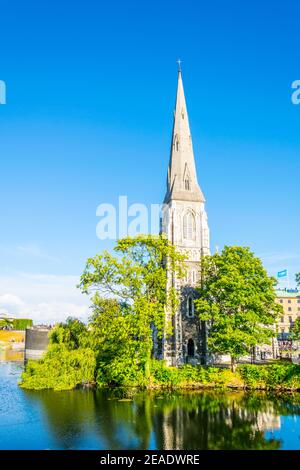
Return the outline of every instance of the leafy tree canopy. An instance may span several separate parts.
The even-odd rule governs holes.
[[[106,369],[111,375],[114,371],[124,370],[129,367],[142,369],[147,379],[150,375],[150,361],[153,344],[152,345],[153,328],[159,338],[165,333],[171,333],[171,325],[166,323],[166,311],[174,312],[178,305],[178,293],[172,285],[167,287],[168,279],[173,276],[179,278],[185,274],[183,266],[184,256],[178,253],[164,236],[140,235],[136,237],[128,237],[118,240],[113,255],[107,252],[88,259],[86,268],[81,278],[80,286],[83,292],[92,294],[93,309],[92,328],[94,332],[93,341],[98,342],[99,350],[98,358],[110,357]]]
[[[233,369],[238,358],[250,352],[251,348],[259,344],[268,344],[271,337],[276,335],[274,327],[278,314],[282,311],[282,307],[275,302],[276,296],[274,289],[276,279],[269,277],[262,264],[261,260],[253,255],[250,249],[236,246],[230,247],[226,245],[221,254],[217,253],[211,256],[204,257],[202,264],[201,285],[198,289],[199,298],[195,303],[201,320],[207,321],[209,326],[208,347],[213,352],[231,355]]]
[[[66,322],[58,323],[50,333],[50,342],[54,344],[63,344],[68,350],[77,349],[85,343],[85,338],[87,334],[87,328],[85,324],[81,321],[75,318],[68,317]]]
[[[298,317],[295,321],[291,329],[290,336],[290,338],[291,340],[300,341],[300,317]]]
[[[164,236],[148,236],[127,237],[118,241],[113,254],[106,252],[89,259],[80,282],[80,287],[84,293],[92,294],[92,314],[87,326],[76,319],[68,318],[66,322],[58,324],[50,334],[50,344],[47,352],[43,359],[37,363],[29,363],[22,378],[22,386],[30,388],[71,388],[76,385],[95,380],[100,384],[130,385],[135,384],[146,385],[150,379],[153,329],[160,339],[164,332],[171,333],[171,327],[165,323],[165,314],[167,310],[172,314],[178,307],[178,293],[172,285],[167,288],[167,282],[173,276],[179,278],[184,275],[184,256],[178,253]]]

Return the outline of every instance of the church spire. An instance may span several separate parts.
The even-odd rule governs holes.
[[[178,79],[176,103],[174,115],[174,119],[169,166],[168,170],[167,191],[164,202],[167,203],[172,200],[204,202],[205,199],[198,183],[197,178],[192,142],[186,105],[180,65],[180,61],[178,61]]]

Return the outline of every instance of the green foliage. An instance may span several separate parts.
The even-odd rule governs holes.
[[[178,385],[180,381],[180,375],[179,370],[175,367],[168,367],[164,361],[153,360],[151,364],[151,374],[153,378],[154,384],[164,385],[169,387]]]
[[[291,329],[290,335],[290,339],[296,341],[300,341],[300,317],[298,317],[295,321]]]
[[[69,388],[85,381],[87,376],[92,381],[96,379],[98,385],[111,385],[126,386],[137,385],[141,386],[151,383],[150,367],[152,348],[152,334],[154,328],[157,336],[161,338],[164,332],[171,333],[170,325],[166,325],[165,320],[166,309],[171,314],[178,308],[178,294],[174,288],[166,289],[168,273],[173,274],[179,278],[184,275],[183,268],[184,257],[177,252],[164,236],[139,236],[134,238],[127,237],[118,241],[115,250],[115,257],[106,252],[89,259],[81,280],[80,287],[84,293],[92,293],[92,304],[93,313],[87,326],[78,320],[70,318],[64,323],[58,324],[50,334],[50,347],[43,360],[27,366],[23,379],[22,386],[29,388],[51,388],[58,389]],[[76,374],[71,372],[71,364],[80,358],[80,362]],[[90,373],[92,369],[91,357],[95,361],[94,374]],[[86,365],[84,358],[84,351],[89,351]],[[90,366],[88,375],[83,371]],[[68,351],[70,356],[68,361]]]
[[[164,333],[171,334],[171,327],[165,323],[167,311],[169,320],[179,305],[178,295],[174,288],[167,289],[167,275],[183,276],[184,257],[176,252],[164,237],[139,236],[135,238],[128,237],[118,241],[114,257],[107,252],[89,259],[79,285],[84,293],[92,293],[92,314],[87,326],[78,320],[71,318],[55,327],[50,334],[50,345],[43,359],[37,362],[29,361],[22,377],[21,386],[25,388],[63,390],[96,381],[99,386],[155,386],[174,387],[258,387],[273,388],[286,386],[294,389],[300,387],[299,377],[300,371],[299,366],[242,366],[237,373],[224,368],[185,365],[179,368],[167,367],[163,361],[151,360],[153,328],[160,339]],[[226,247],[222,253],[204,258],[202,266],[203,285],[199,289],[198,311],[201,319],[209,322],[210,334],[208,340],[210,349],[220,353],[228,353],[235,359],[244,354],[254,345],[267,342],[274,334],[272,327],[281,308],[275,301],[273,286],[274,280],[268,277],[259,260],[246,248]]]
[[[175,388],[185,387],[190,388],[207,386],[212,387],[238,387],[243,386],[243,383],[238,375],[227,369],[223,368],[198,366],[194,366],[186,364],[178,368],[166,366],[164,361],[153,360],[152,362],[151,371],[154,385],[162,385],[166,387]]]
[[[68,350],[78,349],[81,345],[86,343],[86,338],[88,330],[85,324],[76,318],[68,317],[65,323],[58,323],[50,333],[50,343],[55,344],[61,344],[65,345]]]
[[[81,321],[72,318],[68,318],[65,323],[57,324],[50,334],[50,344],[44,357],[39,361],[30,361],[26,364],[25,371],[22,375],[21,387],[36,390],[43,389],[66,390],[94,381],[95,377],[96,360],[94,351],[87,346],[87,328]]]
[[[33,325],[33,321],[30,319],[4,319],[0,321],[0,329],[3,328],[9,328],[9,329],[22,331],[29,327]]]
[[[262,366],[258,365],[243,365],[239,366],[238,371],[244,382],[247,387],[252,388],[282,389],[291,389],[295,390],[300,388],[300,366],[287,363],[285,364],[274,364]]]
[[[116,357],[108,363],[103,362],[99,364],[96,381],[99,387],[110,385],[111,386],[134,387],[143,387],[147,385],[147,381],[145,377],[145,373],[134,360],[128,360],[128,358],[123,356],[122,358]]]
[[[0,320],[0,329],[13,329],[13,321],[14,320],[6,319],[7,318]]]
[[[116,255],[112,255],[107,252],[89,259],[80,284],[82,291],[88,294],[93,293],[93,314],[90,325],[92,346],[96,350],[97,360],[99,366],[98,383],[111,383],[122,385],[128,382],[148,383],[150,379],[150,363],[153,346],[152,338],[154,329],[158,338],[162,338],[163,333],[171,334],[171,317],[179,305],[178,294],[174,287],[167,288],[167,276],[172,274],[178,278],[184,276],[183,265],[184,257],[177,252],[164,236],[140,235],[134,238],[127,237],[118,241],[114,250]],[[166,321],[166,311],[170,312],[168,325]],[[127,379],[124,370],[129,374]],[[107,296],[114,298],[109,300]]]
[[[25,371],[22,375],[22,380],[20,384],[22,388],[38,390],[43,389],[66,390],[75,388],[76,386],[85,384],[94,381],[95,370],[96,362],[94,352],[90,349],[78,348],[80,349],[69,350],[64,344],[52,344],[49,348],[44,358],[39,361],[28,361]]]
[[[223,388],[227,387],[234,388],[242,388],[246,387],[256,389],[280,390],[287,389],[295,390],[300,389],[300,366],[291,364],[251,365],[250,364],[240,365],[235,373],[226,368],[210,367],[186,365],[178,368],[166,366],[165,362],[161,361],[152,361],[151,371],[153,378],[153,384],[163,386],[167,388],[189,388],[206,387]]]
[[[225,247],[221,254],[217,253],[212,256],[205,256],[202,262],[202,282],[198,290],[199,298],[195,303],[200,319],[209,323],[208,347],[213,352],[231,355],[233,367],[238,358],[250,352],[251,348],[259,344],[269,344],[270,340],[276,333],[273,326],[277,317],[282,311],[282,307],[275,302],[276,296],[274,289],[276,280],[268,276],[259,258],[255,257],[248,248],[236,247]]]
[[[86,343],[90,347],[94,350],[97,362],[97,381],[98,385],[119,385],[126,386],[143,383],[143,375],[142,345],[137,342],[135,334],[135,316],[131,314],[126,303],[120,303],[114,299],[104,299],[95,294],[93,301],[93,313],[89,323],[89,332]]]
[[[300,285],[300,273],[297,273],[296,276],[296,282],[299,287]]]
[[[28,327],[32,326],[33,325],[33,321],[30,319],[13,319],[12,321],[12,325],[14,330],[24,330]]]
[[[246,364],[247,365],[242,365],[238,367],[238,372],[241,376],[247,386],[251,388],[264,388],[267,375],[266,366],[261,366]]]

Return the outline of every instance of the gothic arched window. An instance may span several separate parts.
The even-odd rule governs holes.
[[[185,180],[184,184],[185,186],[185,190],[190,190],[190,182],[188,178],[186,179]]]
[[[189,318],[193,318],[194,316],[194,301],[192,296],[189,296],[187,299],[187,315]]]
[[[184,215],[183,220],[183,238],[187,240],[195,240],[196,232],[196,227],[195,218],[193,213],[189,211]]]
[[[194,357],[195,353],[195,345],[194,340],[190,338],[188,341],[187,348],[187,352],[189,357]]]

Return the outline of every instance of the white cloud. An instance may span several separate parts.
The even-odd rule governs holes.
[[[17,314],[21,311],[25,304],[24,303],[21,298],[16,295],[9,293],[5,293],[7,294],[0,295],[0,313],[7,313],[5,314],[11,313],[11,310],[14,310]]]
[[[19,317],[25,317],[32,318],[36,324],[47,324],[65,320],[69,316],[74,316],[84,320],[88,319],[89,311],[89,300],[76,286],[79,281],[79,277],[75,276],[53,275],[36,275],[28,273],[19,273],[12,276],[0,276],[0,312]]]

